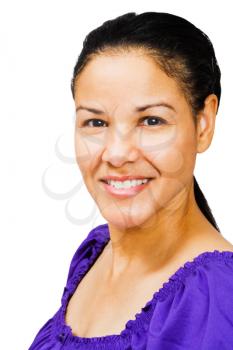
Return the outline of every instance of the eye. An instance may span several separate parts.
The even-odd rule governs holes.
[[[140,120],[143,121],[148,119],[149,120],[153,122],[151,123],[147,126],[155,126],[159,125],[166,124],[166,121],[159,117],[153,116],[151,117],[145,117]],[[102,127],[101,123],[105,123],[104,121],[100,119],[95,119],[89,119],[85,121],[84,120],[83,126],[98,127]],[[92,126],[91,124],[90,126],[89,122],[93,122]]]
[[[85,121],[84,120],[83,126],[89,126],[91,125],[87,125],[90,124],[88,123],[93,121],[94,123],[95,124],[91,126],[93,127],[99,127],[103,126],[101,124],[101,122],[105,122],[103,120],[99,119],[89,119]]]
[[[166,121],[163,119],[159,117],[153,116],[151,117],[145,117],[141,119],[142,121],[147,120],[153,121],[152,122],[152,123],[150,122],[149,126],[154,126],[164,124],[166,124]]]

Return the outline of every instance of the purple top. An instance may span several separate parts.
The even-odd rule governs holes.
[[[68,302],[81,280],[95,262],[110,239],[108,224],[102,224],[91,230],[74,254],[70,266],[66,285],[63,292],[60,308],[43,326],[38,332],[29,350],[74,350],[78,349],[93,350],[153,350],[233,350],[233,252],[216,250],[204,252],[197,256],[192,261],[188,261],[172,275],[137,314],[133,320],[129,320],[120,334],[115,334],[89,338],[85,337],[73,336],[71,328],[65,322],[65,313]]]

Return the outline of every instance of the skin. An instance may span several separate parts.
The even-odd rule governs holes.
[[[152,59],[144,54],[133,50],[124,54],[114,55],[109,52],[95,57],[88,63],[76,79],[75,100],[75,107],[85,106],[101,110],[101,115],[82,109],[77,110],[75,130],[75,149],[76,159],[86,186],[108,224],[111,238],[102,256],[106,265],[102,277],[107,285],[112,288],[130,276],[154,273],[159,270],[180,265],[202,252],[217,249],[233,250],[232,246],[208,221],[199,209],[195,200],[193,188],[193,175],[197,154],[206,151],[211,143],[214,131],[218,102],[216,95],[212,94],[206,98],[204,109],[197,115],[198,123],[195,129],[190,107],[177,82],[172,78],[168,77]],[[120,199],[113,197],[105,191],[100,179],[109,174],[119,175],[140,175],[153,178],[144,190],[131,198]],[[150,108],[140,112],[133,111],[138,106],[160,102],[164,102],[172,106],[174,110],[163,106]],[[142,117],[156,117],[164,119],[165,124],[157,124],[149,119],[143,121]],[[89,121],[85,127],[84,123],[93,118],[102,120],[99,127]]]

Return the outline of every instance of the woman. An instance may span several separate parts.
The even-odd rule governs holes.
[[[76,109],[75,142],[76,159],[86,185],[107,223],[94,228],[78,248],[72,259],[60,309],[41,327],[29,350],[70,349],[105,349],[208,350],[233,349],[233,245],[223,237],[193,174],[197,154],[205,151],[211,145],[221,93],[220,71],[211,42],[203,32],[185,19],[166,13],[147,12],[142,14],[128,13],[107,22],[87,35],[81,53],[75,66],[71,87]]]

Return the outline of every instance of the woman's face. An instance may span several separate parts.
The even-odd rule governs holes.
[[[98,206],[103,217],[112,225],[120,229],[132,228],[137,226],[146,227],[158,219],[159,214],[161,218],[165,208],[172,215],[187,198],[187,192],[191,182],[195,164],[197,143],[195,129],[190,108],[174,79],[167,76],[151,58],[133,52],[125,54],[97,56],[89,62],[76,80],[75,105],[77,110],[75,132],[75,150],[77,162],[88,190]],[[131,187],[137,183],[127,183],[131,188],[114,188],[123,186],[123,182],[108,185],[101,180],[109,176],[121,177],[125,175],[129,175],[136,180],[140,177],[151,180],[145,184]]]

